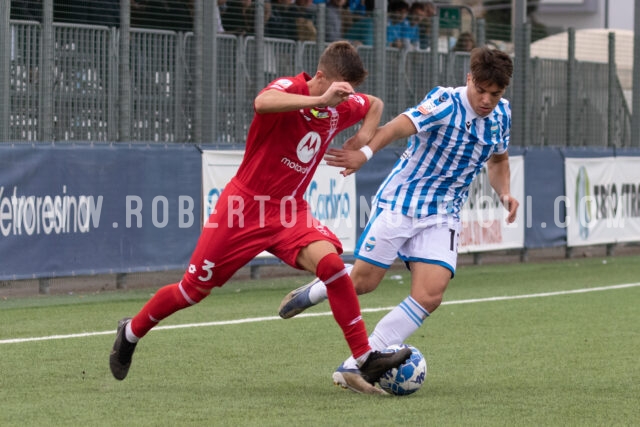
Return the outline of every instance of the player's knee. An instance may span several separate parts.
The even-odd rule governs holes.
[[[357,295],[362,295],[371,292],[371,291],[366,285],[366,283],[361,282],[363,281],[358,281],[352,277],[352,279]]]
[[[378,283],[372,280],[362,276],[352,276],[352,280],[357,294],[362,295],[374,291],[377,287]]]
[[[419,295],[412,295],[412,298],[425,309],[428,313],[432,313],[435,310],[441,305],[443,297],[443,293],[426,293]]]
[[[180,283],[180,289],[184,297],[189,303],[193,305],[198,303],[208,296],[212,289],[202,287],[201,285],[190,280],[190,277],[186,276]]]
[[[368,265],[366,267],[360,268],[354,268],[350,275],[357,294],[362,295],[374,291],[380,283],[386,272],[386,270]]]
[[[437,297],[432,297],[429,301],[424,304],[423,307],[427,312],[432,313],[441,305],[442,299],[442,295],[441,295]]]
[[[321,279],[329,287],[333,281],[343,275],[349,275],[342,260],[337,253],[330,253],[322,258],[317,264],[316,273],[317,277]]]

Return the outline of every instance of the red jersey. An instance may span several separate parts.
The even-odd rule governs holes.
[[[301,109],[294,111],[278,113],[255,114],[248,133],[244,157],[235,178],[249,191],[255,195],[270,196],[272,200],[290,197],[301,199],[328,147],[332,139],[341,131],[361,121],[369,109],[369,99],[363,94],[356,93],[335,107]],[[308,74],[302,73],[294,77],[283,77],[275,80],[265,87],[263,91],[273,89],[294,94],[309,95],[307,83],[311,78]]]

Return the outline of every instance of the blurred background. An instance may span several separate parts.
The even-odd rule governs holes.
[[[314,71],[320,51],[329,42],[345,38],[357,46],[370,74],[360,90],[385,99],[385,121],[421,100],[432,87],[464,85],[471,47],[486,44],[513,54],[518,67],[507,96],[513,105],[514,145],[589,146],[618,147],[639,146],[631,137],[633,38],[633,0],[539,0],[476,0],[440,2],[400,0],[258,0],[12,0],[3,4],[0,32],[4,47],[0,62],[0,141],[125,141],[242,144],[253,114],[252,97],[274,77]]]

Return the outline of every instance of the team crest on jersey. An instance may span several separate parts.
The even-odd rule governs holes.
[[[434,104],[433,100],[430,99],[419,105],[417,109],[424,115],[426,115],[432,112],[436,107],[435,102]]]
[[[366,241],[364,245],[364,248],[366,252],[369,252],[373,250],[376,244],[376,239],[374,236],[370,236]]]
[[[278,88],[284,90],[291,86],[293,83],[291,80],[287,79],[280,79],[276,81],[269,87],[276,88]]]
[[[313,116],[318,119],[325,119],[329,117],[329,112],[327,111],[320,111],[314,108],[313,107],[310,111]]]
[[[304,163],[309,163],[315,155],[320,149],[322,143],[320,135],[317,133],[312,131],[307,133],[300,141],[297,147],[297,155],[299,160]]]
[[[492,138],[498,136],[499,128],[498,124],[493,122],[490,129]]]

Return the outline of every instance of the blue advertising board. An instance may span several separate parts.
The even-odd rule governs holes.
[[[16,145],[2,144],[0,150],[0,278],[4,280],[121,272],[153,271],[185,267],[201,230],[201,199],[200,152],[192,145],[175,144],[167,145],[92,144],[80,145]]]

